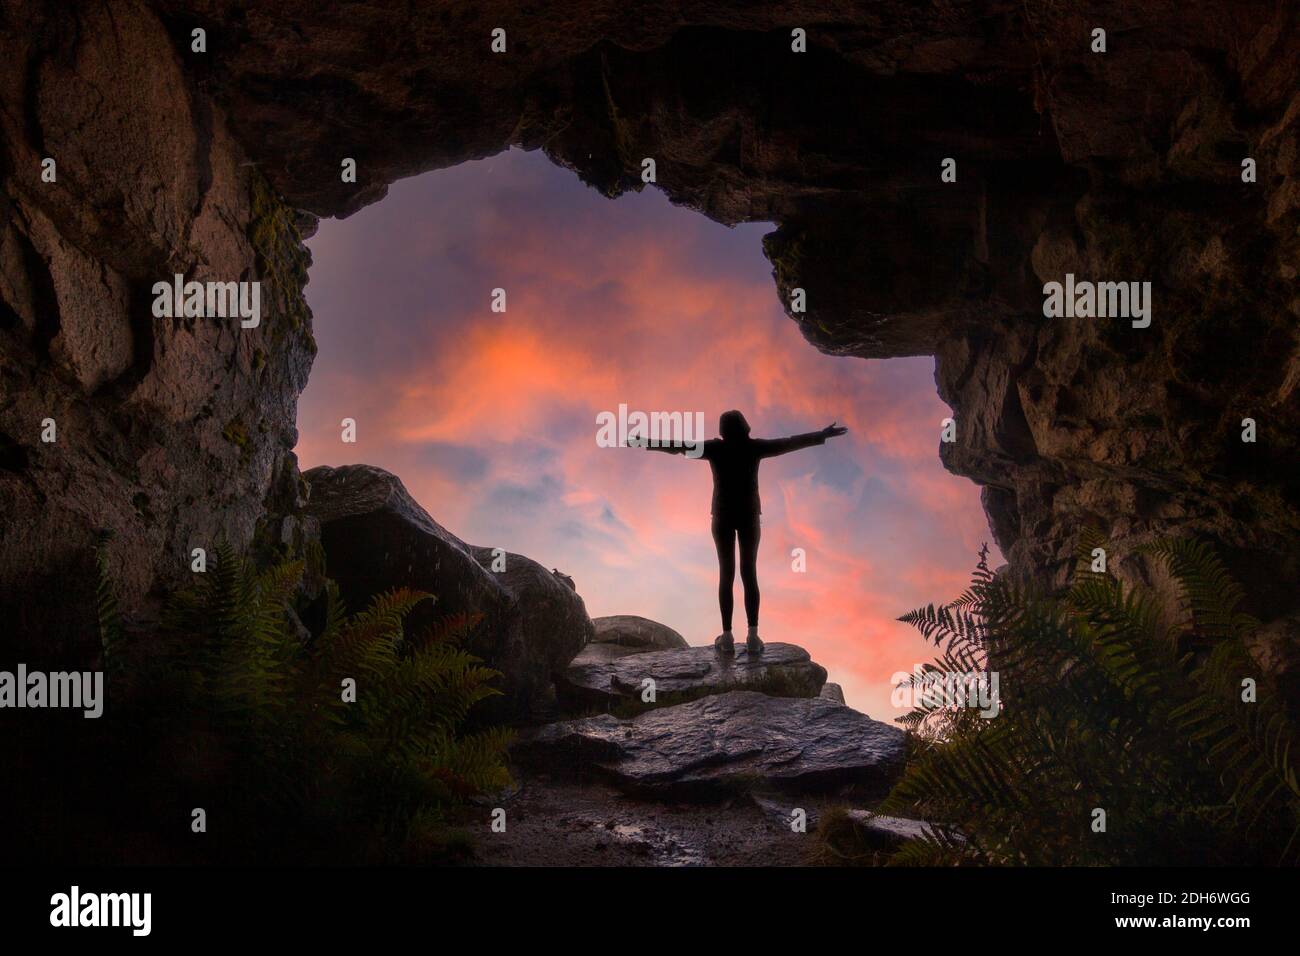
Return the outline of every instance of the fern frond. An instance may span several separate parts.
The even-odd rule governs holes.
[[[1283,863],[1300,857],[1300,791],[1295,763],[1297,730],[1242,642],[1254,621],[1237,611],[1243,594],[1208,547],[1189,542],[1159,543],[1146,549],[1167,562],[1185,597],[1201,663],[1196,664],[1165,623],[1170,614],[1154,594],[1090,569],[1092,548],[1105,546],[1099,532],[1087,528],[1080,534],[1080,565],[1067,590],[1053,594],[991,573],[982,560],[966,592],[954,604],[921,608],[902,617],[938,649],[934,662],[899,685],[917,688],[932,679],[955,680],[986,666],[999,672],[1009,696],[991,721],[966,708],[922,699],[900,721],[913,737],[912,757],[880,811],[932,820],[969,837],[960,850],[924,840],[902,848],[896,862],[976,860],[1017,865],[1106,865],[1192,858],[1196,862],[1263,862],[1280,847]],[[1107,840],[1096,839],[1089,826],[1095,808],[1105,808],[1111,825]],[[1247,704],[1242,697],[1243,678],[1258,676],[1258,699]]]
[[[111,532],[105,531],[100,533],[95,555],[97,572],[96,591],[96,612],[99,636],[106,670],[113,674],[119,673],[122,665],[121,659],[125,642],[123,625],[111,572],[108,545],[113,536]]]

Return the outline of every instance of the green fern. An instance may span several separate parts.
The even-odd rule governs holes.
[[[1193,541],[1159,542],[1142,550],[1164,563],[1182,591],[1187,620],[1166,626],[1175,614],[1146,589],[1125,587],[1108,572],[1092,571],[1092,550],[1105,544],[1099,533],[1087,528],[1080,534],[1078,567],[1068,590],[1054,594],[995,576],[982,556],[969,588],[953,605],[921,608],[902,617],[940,651],[928,674],[955,676],[986,668],[999,671],[1004,707],[995,719],[983,720],[971,709],[920,704],[900,721],[918,739],[908,768],[879,812],[919,816],[942,825],[924,845],[907,845],[892,861],[899,864],[1103,865],[1107,864],[1296,862],[1300,854],[1300,794],[1295,763],[1296,729],[1244,645],[1256,622],[1237,610],[1244,594],[1209,548]],[[1254,704],[1241,699],[1243,677],[1256,677],[1260,695]],[[1107,832],[1099,835],[1090,828],[1095,807],[1107,811]],[[946,831],[966,839],[944,839]]]
[[[409,642],[402,632],[409,612],[432,597],[403,588],[377,596],[364,611],[349,616],[333,582],[325,584],[323,632],[305,640],[290,614],[305,569],[300,561],[283,562],[260,572],[225,543],[214,546],[207,571],[166,603],[160,647],[139,663],[154,691],[137,697],[137,722],[162,721],[152,732],[173,740],[187,756],[176,787],[194,791],[197,805],[219,805],[224,816],[240,820],[242,841],[224,849],[240,859],[276,857],[287,844],[327,859],[410,860],[414,843],[437,845],[432,834],[450,806],[471,796],[509,785],[503,758],[510,734],[499,728],[466,734],[460,728],[476,704],[498,693],[493,684],[500,674],[460,647],[476,619],[446,619],[431,633]],[[345,681],[355,682],[356,699],[344,698]]]
[[[110,567],[108,548],[114,533],[106,530],[99,533],[95,555],[97,575],[96,588],[96,616],[105,669],[110,678],[121,672],[123,648],[125,641],[123,625]]]

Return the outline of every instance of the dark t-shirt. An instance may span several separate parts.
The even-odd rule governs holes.
[[[819,431],[780,439],[711,439],[704,442],[702,457],[710,463],[714,484],[712,511],[713,516],[731,519],[750,519],[762,513],[758,484],[759,463],[763,459],[824,443],[825,435]]]

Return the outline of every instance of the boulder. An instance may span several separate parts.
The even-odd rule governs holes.
[[[578,667],[609,662],[615,659],[659,650],[685,648],[689,646],[684,638],[676,631],[657,622],[635,615],[614,615],[593,619],[594,633],[593,642],[584,647],[571,663],[570,667]]]
[[[675,797],[733,792],[760,785],[788,792],[829,792],[867,796],[884,794],[903,768],[905,754],[904,731],[871,719],[850,708],[819,698],[774,697],[750,691],[734,691],[645,712],[628,720],[606,715],[551,724],[520,736],[510,754],[518,763],[543,768],[553,773],[597,773],[628,792]]]
[[[846,703],[842,688],[838,683],[828,682],[822,688],[819,695],[821,698],[833,701],[842,704]]]
[[[663,624],[635,615],[612,615],[593,619],[596,643],[617,645],[633,649],[633,653],[688,647],[688,643],[679,633]]]
[[[398,477],[382,469],[366,465],[312,468],[302,475],[311,487],[305,511],[319,522],[321,541],[326,557],[326,574],[337,582],[349,610],[362,610],[373,596],[401,585],[434,593],[437,602],[418,606],[407,619],[408,631],[418,631],[449,612],[476,611],[495,621],[503,617],[510,599],[495,578],[475,561],[468,545],[438,523],[411,497]]]
[[[593,634],[582,599],[544,567],[521,555],[505,554],[505,571],[491,572],[492,550],[470,546],[433,520],[392,473],[367,465],[314,468],[303,474],[311,489],[306,512],[318,521],[328,576],[336,581],[350,610],[363,609],[373,596],[396,587],[408,587],[433,593],[437,602],[421,604],[407,619],[407,632],[415,634],[446,616],[466,613],[483,615],[466,647],[504,674],[499,685],[506,697],[489,701],[489,711],[503,718],[528,717],[546,709],[554,696],[553,674],[566,666]]]
[[[718,694],[744,687],[793,697],[816,697],[826,679],[826,670],[811,660],[807,650],[791,644],[773,643],[766,646],[764,653],[751,657],[740,643],[734,656],[719,655],[713,647],[691,647],[649,652],[603,659],[584,658],[571,664],[556,682],[562,702],[575,707],[606,706],[612,703],[639,699],[645,678],[654,679],[657,698]]]
[[[548,694],[552,688],[552,677],[564,669],[592,638],[594,630],[583,601],[575,589],[542,565],[525,556],[509,552],[504,552],[504,571],[492,571],[498,556],[492,548],[471,546],[470,551],[481,567],[491,575],[509,597],[512,626],[501,631],[492,652],[495,659],[509,661],[513,671],[533,677],[544,675]]]

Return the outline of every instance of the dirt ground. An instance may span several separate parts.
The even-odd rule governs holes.
[[[813,822],[824,807],[805,799],[739,796],[714,804],[659,802],[630,797],[599,781],[582,781],[516,774],[518,789],[487,806],[479,807],[463,823],[473,830],[477,865],[498,866],[803,866],[816,864],[817,839]],[[793,806],[800,805],[808,813],[807,833],[793,832],[790,822]],[[494,806],[506,810],[506,832],[492,833],[489,823]]]

